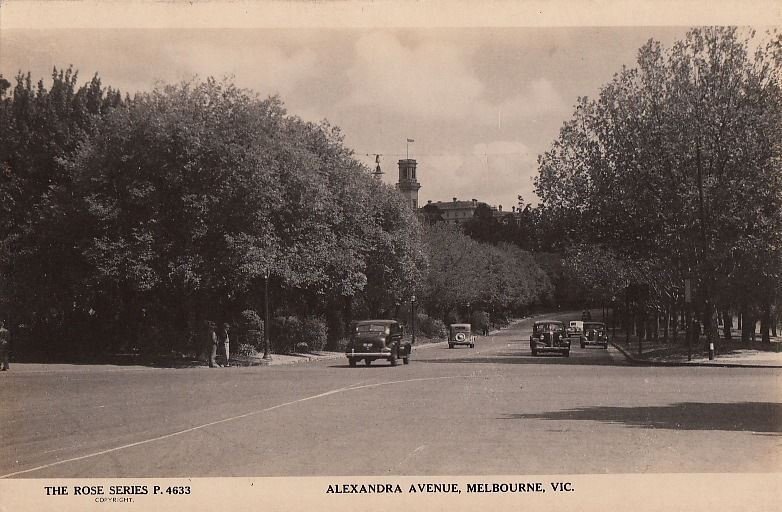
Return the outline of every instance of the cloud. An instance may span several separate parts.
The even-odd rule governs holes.
[[[527,203],[534,199],[533,188],[530,178],[536,174],[536,156],[523,142],[515,141],[498,140],[473,145],[467,153],[459,153],[457,149],[451,154],[427,157],[418,178],[424,186],[421,190],[421,200],[447,201],[454,197],[465,200],[473,198],[509,209],[517,204],[517,196],[521,194]]]
[[[285,52],[281,48],[256,43],[250,48],[245,48],[239,51],[234,47],[215,44],[194,44],[190,41],[178,42],[166,46],[165,55],[170,65],[170,70],[176,74],[177,79],[188,79],[194,75],[198,75],[202,78],[209,76],[220,78],[227,75],[235,77],[236,85],[252,89],[262,96],[280,94],[284,99],[292,94],[296,87],[301,83],[315,78],[315,70],[318,59],[316,52],[309,48],[304,47],[291,52]]]
[[[384,32],[374,32],[358,38],[355,45],[355,61],[347,72],[351,88],[349,95],[344,99],[343,104],[349,107],[379,107],[384,111],[402,115],[435,118],[455,118],[463,116],[465,108],[479,99],[483,91],[483,83],[466,68],[463,51],[442,42],[425,42],[414,47],[406,47],[394,35]]]
[[[467,44],[459,46],[442,41],[427,41],[405,46],[395,34],[387,32],[373,32],[360,37],[355,44],[355,58],[347,73],[350,90],[339,106],[344,109],[364,108],[392,116],[445,121],[461,121],[475,125],[494,126],[504,122],[516,122],[521,119],[542,116],[548,112],[565,110],[567,106],[550,81],[541,77],[531,78],[514,95],[512,90],[502,98],[490,100],[486,96],[486,83],[491,77],[479,76],[473,65],[473,52]]]

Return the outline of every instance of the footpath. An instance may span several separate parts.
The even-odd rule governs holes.
[[[264,360],[261,353],[249,356],[233,355],[228,368],[209,368],[203,360],[179,355],[165,355],[142,357],[131,355],[117,355],[99,360],[47,361],[11,361],[10,374],[31,374],[47,372],[76,372],[138,371],[164,369],[176,369],[197,368],[215,371],[221,369],[230,370],[234,368],[262,366],[277,366],[301,364],[325,360],[343,360],[347,364],[344,352],[315,351],[311,352],[288,354],[271,354],[271,360]],[[444,345],[447,341],[437,338],[432,339],[422,336],[417,336],[414,352]],[[493,330],[489,334],[496,334],[501,330]]]
[[[688,358],[688,347],[680,339],[675,343],[663,343],[652,340],[645,340],[639,345],[638,340],[633,340],[628,344],[618,335],[612,345],[622,353],[628,361],[634,364],[652,366],[687,366],[769,368],[782,368],[782,337],[771,337],[771,344],[763,345],[758,341],[751,343],[743,343],[739,340],[730,340],[720,339],[716,341],[714,359],[709,359],[708,347],[702,338],[698,344],[693,345]]]

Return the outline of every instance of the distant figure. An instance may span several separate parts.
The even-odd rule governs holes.
[[[590,311],[585,309],[582,314],[582,321],[591,321],[591,313]]]
[[[215,323],[207,320],[207,324],[205,340],[205,349],[208,366],[211,368],[217,367],[216,358],[218,339],[215,330]]]
[[[2,360],[2,371],[8,371],[9,369],[10,336],[10,332],[5,326],[5,322],[2,320],[0,320],[0,357]]]
[[[230,327],[228,323],[223,323],[221,329],[217,332],[218,340],[219,344],[222,346],[225,360],[224,366],[229,368],[229,333]]]

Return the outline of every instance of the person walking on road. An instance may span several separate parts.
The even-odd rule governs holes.
[[[228,323],[223,323],[220,329],[217,334],[219,343],[223,351],[224,359],[225,360],[224,364],[225,368],[230,366],[229,359],[229,331],[230,327]]]
[[[10,332],[5,326],[5,322],[2,320],[0,320],[0,358],[2,361],[2,371],[9,371],[10,342]]]
[[[207,320],[207,325],[205,341],[205,348],[208,366],[211,368],[217,367],[216,358],[218,339],[215,330],[215,323]]]

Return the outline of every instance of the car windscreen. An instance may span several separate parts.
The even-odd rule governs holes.
[[[598,323],[585,323],[584,326],[584,330],[605,330],[605,328],[604,324]]]
[[[356,326],[356,332],[360,333],[377,332],[381,333],[386,331],[387,326],[382,324],[360,324]]]
[[[541,331],[546,331],[559,332],[563,330],[563,325],[558,323],[546,323],[542,324],[538,324],[535,329],[540,332]]]

